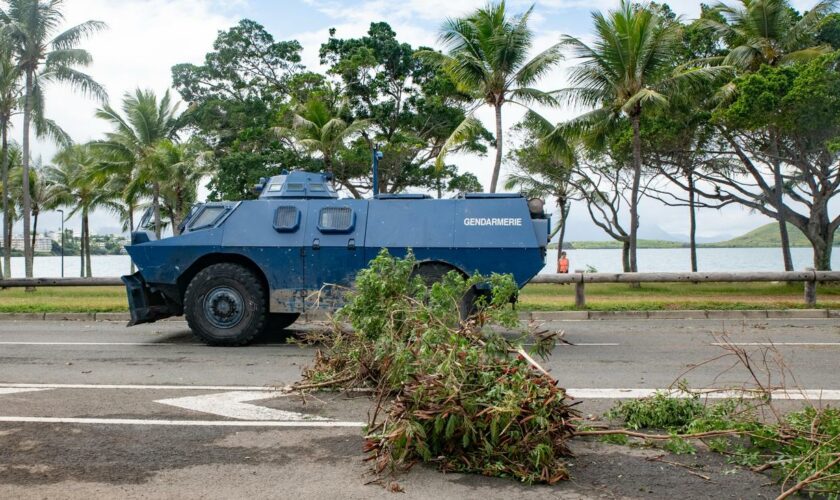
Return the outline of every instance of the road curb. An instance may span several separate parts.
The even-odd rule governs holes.
[[[527,311],[519,312],[519,320],[524,321],[567,321],[636,320],[659,320],[746,319],[817,319],[840,318],[840,310],[832,309],[789,309],[787,310],[663,310],[641,311]],[[131,319],[129,313],[0,313],[0,321],[100,321],[127,322]],[[328,320],[329,316],[323,313],[309,313],[300,316],[299,323],[320,322]],[[183,317],[172,317],[160,321],[184,322]]]

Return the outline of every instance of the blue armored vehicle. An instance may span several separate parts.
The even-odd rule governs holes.
[[[351,287],[356,273],[384,248],[399,257],[412,250],[418,262],[417,273],[431,281],[454,269],[465,274],[511,273],[521,288],[543,268],[550,225],[541,200],[527,200],[520,194],[465,193],[451,199],[435,199],[419,194],[381,194],[369,199],[339,199],[328,175],[297,171],[263,180],[254,188],[261,193],[257,200],[233,202],[209,202],[196,206],[181,226],[180,235],[161,239],[141,227],[132,234],[132,243],[127,249],[139,272],[122,278],[127,287],[132,325],[151,322],[170,316],[184,315],[192,331],[204,342],[214,345],[245,345],[267,329],[282,329],[292,324],[301,313],[335,309],[341,306],[340,287]]]

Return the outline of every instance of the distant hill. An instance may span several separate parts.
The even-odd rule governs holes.
[[[722,248],[780,247],[779,225],[774,222],[762,226],[743,235],[721,242],[709,243],[698,245],[702,247]],[[811,247],[810,243],[801,231],[793,225],[787,224],[791,247]],[[835,236],[834,246],[840,246],[840,240]]]
[[[750,248],[765,247],[776,248],[780,246],[780,238],[777,223],[769,223],[745,234],[725,241],[697,244],[702,248]],[[567,249],[622,249],[622,243],[612,240],[606,241],[571,241],[564,244]],[[688,248],[688,243],[681,241],[654,239],[638,239],[638,248],[642,249],[649,248]],[[810,247],[810,243],[801,231],[788,223],[788,229],[792,247]],[[840,230],[835,237],[834,246],[840,246]],[[556,244],[552,244],[549,248],[556,248]]]

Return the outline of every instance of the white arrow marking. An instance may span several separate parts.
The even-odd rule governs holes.
[[[12,394],[30,392],[37,392],[39,391],[50,390],[45,388],[0,388],[0,395]]]
[[[244,402],[273,398],[273,395],[254,391],[234,391],[205,395],[166,399],[155,401],[163,404],[240,420],[259,421],[326,421],[331,419],[248,404]]]

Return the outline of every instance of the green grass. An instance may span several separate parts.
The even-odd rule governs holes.
[[[626,284],[586,284],[587,309],[612,311],[631,310],[728,309],[777,309],[804,308],[802,284],[753,283],[672,283],[654,284],[642,284],[641,288],[632,288]],[[520,294],[520,308],[524,310],[574,310],[574,285],[535,284],[526,286]],[[840,286],[818,286],[818,308],[840,308]]]
[[[803,291],[801,283],[789,285],[772,283],[722,284],[710,283],[696,284],[677,283],[673,284],[643,284],[641,288],[634,289],[625,284],[586,284],[587,308],[591,310],[619,311],[625,310],[733,309],[784,309],[805,307],[802,300]],[[127,302],[124,287],[40,287],[33,293],[20,288],[0,290],[0,312],[127,312]],[[519,307],[523,310],[574,310],[574,286],[537,284],[526,286],[521,293]],[[840,308],[840,286],[818,286],[818,308]]]
[[[124,287],[39,287],[33,292],[28,292],[21,288],[0,289],[0,313],[55,312],[127,312],[127,299]]]

